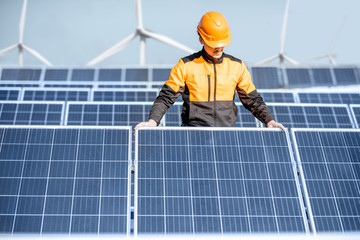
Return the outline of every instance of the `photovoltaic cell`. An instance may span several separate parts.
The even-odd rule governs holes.
[[[121,79],[122,69],[100,69],[99,72],[98,81],[114,81],[118,82],[122,80]]]
[[[171,69],[172,68],[154,68],[152,71],[152,81],[155,82],[163,82],[163,83],[168,80],[170,75]]]
[[[282,86],[282,80],[281,76],[278,71],[278,68],[274,67],[252,67],[251,69],[254,85],[255,83],[256,88],[262,88],[266,89],[273,88],[278,88]]]
[[[115,102],[122,101],[130,101],[141,102],[148,101],[152,102],[156,99],[158,91],[156,90],[140,89],[142,90],[124,89],[121,90],[117,89],[106,89],[102,90],[94,90],[94,101],[117,101]]]
[[[4,101],[0,103],[0,125],[62,125],[63,119],[64,103],[55,102],[51,103],[33,102],[18,102]]]
[[[18,100],[19,92],[21,91],[18,89],[10,88],[6,88],[4,89],[0,89],[0,101],[7,100],[14,100],[14,101]]]
[[[94,81],[94,77],[95,71],[94,69],[74,69],[72,70],[71,81],[90,81],[90,82]]]
[[[263,98],[265,102],[266,103],[270,102],[285,103],[295,103],[294,95],[293,92],[288,92],[284,91],[280,92],[270,91],[258,90],[258,92]]]
[[[354,84],[359,83],[359,82],[356,77],[354,68],[334,68],[334,72],[336,77],[336,80],[338,85],[347,84]]]
[[[313,77],[314,81],[314,85],[319,86],[325,86],[334,85],[334,84],[330,70],[330,68],[312,68],[311,70]]]
[[[148,74],[149,70],[146,68],[130,68],[126,69],[126,74],[125,81],[148,81]]]
[[[68,74],[69,70],[67,69],[46,69],[44,80],[47,81],[66,81],[68,77]]]
[[[321,104],[283,104],[269,103],[267,105],[271,111],[273,116],[275,120],[281,123],[286,127],[291,128],[295,127],[296,128],[353,128],[354,126],[351,116],[347,108],[347,105]]]
[[[141,103],[142,102],[137,103],[131,102],[133,103],[110,103],[88,102],[81,102],[77,103],[73,102],[69,102],[67,107],[68,111],[65,123],[65,125],[82,125],[105,126],[130,126],[135,127],[135,125],[141,122],[149,120],[148,118],[152,104],[151,102]]]
[[[289,86],[311,86],[313,85],[310,77],[309,70],[310,69],[304,68],[286,68],[286,72]]]
[[[21,127],[17,128],[3,127],[0,131],[1,144],[0,157],[0,234],[27,234],[31,233],[52,234],[128,234],[128,199],[129,151],[130,128],[126,127],[110,128],[52,128],[38,127],[27,128]]]
[[[303,184],[306,188],[306,198],[310,215],[311,224],[314,232],[360,232],[360,226],[360,130],[332,130],[326,129],[322,130],[310,129],[293,129],[293,137],[300,167],[300,173],[303,180]]]
[[[246,233],[275,232],[304,232],[308,230],[305,222],[303,207],[296,172],[289,148],[289,143],[286,132],[277,131],[231,128],[224,129],[208,128],[182,128],[150,128],[138,130],[136,134],[136,173],[135,182],[136,186],[135,197],[135,234],[223,234]]]
[[[16,80],[20,81],[23,80],[36,81],[40,80],[41,70],[42,69],[34,69],[18,68],[20,69],[12,68],[4,68],[2,71],[1,80]]]
[[[322,93],[310,92],[306,93],[304,92],[300,92],[302,93],[298,93],[299,99],[301,103],[323,103],[344,104],[355,104],[360,103],[360,93],[329,93],[331,92],[326,93]]]
[[[360,104],[358,105],[353,104],[351,105],[350,106],[351,110],[355,123],[358,129],[359,127],[360,129]]]
[[[44,89],[24,89],[24,96],[23,100],[26,101],[87,101],[88,99],[89,91],[87,90],[73,90],[75,89],[70,90],[56,89],[58,90]]]

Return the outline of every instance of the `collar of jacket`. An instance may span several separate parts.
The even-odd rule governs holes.
[[[211,64],[218,64],[223,62],[224,52],[220,58],[216,59],[211,56],[205,51],[204,46],[201,52],[202,54],[202,55],[205,60],[206,61]]]

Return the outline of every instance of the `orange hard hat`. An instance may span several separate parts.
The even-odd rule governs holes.
[[[230,28],[224,16],[218,12],[212,11],[205,14],[201,19],[197,27],[198,32],[207,45],[213,48],[224,47],[231,43],[231,37]]]

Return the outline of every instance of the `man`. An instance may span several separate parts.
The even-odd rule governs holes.
[[[202,50],[189,56],[180,59],[177,65],[175,65],[171,71],[169,79],[165,83],[154,103],[150,112],[149,120],[136,125],[135,130],[141,127],[148,126],[157,126],[169,107],[173,105],[177,97],[181,95],[183,99],[182,122],[182,126],[200,126],[227,127],[234,126],[237,118],[237,108],[234,102],[234,92],[236,92],[245,108],[247,108],[251,113],[268,127],[285,129],[283,125],[274,121],[270,111],[257,91],[251,79],[251,75],[245,65],[241,60],[234,57],[223,52],[225,46],[229,45],[231,41],[231,35],[229,26],[224,16],[217,12],[208,12],[201,19],[197,27],[200,42],[203,46]]]

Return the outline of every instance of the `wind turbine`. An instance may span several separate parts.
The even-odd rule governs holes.
[[[19,26],[19,42],[4,49],[0,50],[0,56],[4,55],[13,50],[17,48],[18,48],[19,54],[19,65],[23,67],[23,50],[27,51],[35,57],[37,58],[45,64],[51,67],[51,63],[45,59],[42,55],[33,49],[25,45],[23,42],[24,29],[26,12],[27,4],[27,0],[24,0],[22,10]]]
[[[292,64],[296,65],[300,64],[295,60],[287,56],[284,52],[284,48],[286,32],[287,23],[289,8],[289,0],[287,0],[285,10],[282,27],[282,30],[280,38],[280,52],[276,55],[270,57],[260,61],[254,65],[261,65],[269,63],[279,58],[280,64],[284,64],[286,60]]]
[[[328,58],[329,62],[331,65],[335,65],[336,63],[335,59],[336,55],[332,53],[334,48],[341,31],[341,29],[342,29],[346,19],[346,17],[345,16],[341,24],[340,25],[338,30],[334,37],[330,48],[327,54],[322,55],[318,56],[310,57],[311,58],[300,59],[298,60],[305,61],[316,60],[326,58]]]
[[[118,52],[128,45],[135,37],[140,36],[140,65],[145,65],[146,53],[146,38],[152,38],[159,41],[189,53],[195,52],[194,50],[187,47],[163,35],[157,34],[148,30],[143,27],[142,14],[141,0],[135,0],[135,5],[138,25],[136,31],[132,34],[125,38],[103,53],[89,62],[86,66],[92,66],[102,61]]]

